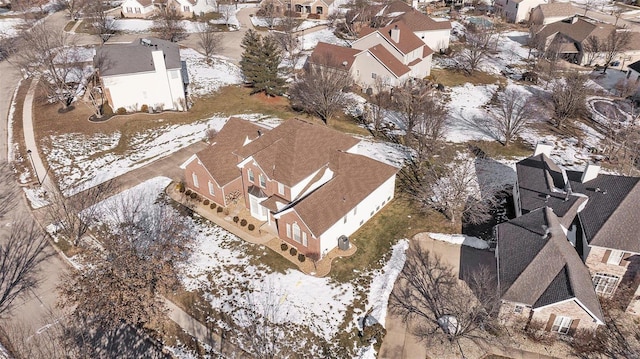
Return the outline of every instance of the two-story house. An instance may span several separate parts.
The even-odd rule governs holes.
[[[411,78],[424,78],[430,74],[431,64],[433,51],[402,22],[398,22],[379,29],[369,28],[363,30],[359,39],[352,43],[351,48],[346,50],[342,47],[335,45],[320,42],[309,58],[307,62],[311,65],[329,66],[348,73],[356,83],[365,88],[373,87],[376,82],[380,81],[389,86],[397,86]],[[335,61],[338,57],[342,61]],[[335,59],[329,62],[328,59]]]
[[[529,309],[537,313],[530,318],[547,322],[554,321],[548,329],[567,334],[576,320],[581,320],[572,329],[589,328],[602,323],[603,319],[598,307],[590,298],[595,295],[606,297],[616,296],[628,304],[627,312],[638,314],[640,261],[640,222],[636,218],[640,205],[640,178],[599,173],[600,167],[591,163],[582,171],[568,171],[556,165],[550,158],[553,145],[539,143],[533,156],[523,160],[516,165],[517,182],[514,188],[514,202],[517,218],[496,227],[498,274],[498,279],[504,305],[503,314],[510,319]],[[546,287],[542,293],[548,293],[545,307],[533,303],[527,291],[541,286]],[[533,263],[537,261],[543,264],[537,265],[535,281],[522,270],[523,263]],[[546,280],[558,275],[557,270],[566,262],[566,278],[550,281]],[[510,283],[524,279],[530,287],[513,288]],[[555,242],[555,254],[543,253],[551,241]],[[577,304],[568,307],[564,304],[570,300]],[[540,307],[552,309],[540,314]],[[588,286],[585,277],[591,279]]]
[[[304,254],[316,253],[323,256],[338,245],[339,238],[350,236],[394,197],[395,177],[398,169],[357,153],[358,140],[350,136],[325,127],[295,119],[286,121],[272,130],[255,129],[254,125],[240,125],[237,119],[232,119],[218,134],[212,147],[197,154],[184,164],[186,186],[221,205],[228,205],[223,199],[228,190],[236,190],[239,182],[245,206],[253,217],[264,222],[261,229],[272,232]],[[232,174],[231,165],[236,166],[236,176]],[[229,174],[225,179],[220,178],[224,172]]]

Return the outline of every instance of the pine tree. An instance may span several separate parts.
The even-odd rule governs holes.
[[[270,36],[263,38],[253,30],[249,30],[244,37],[241,46],[244,50],[240,63],[243,74],[247,83],[251,85],[254,89],[252,93],[263,92],[270,96],[274,96],[283,95],[285,80],[279,77],[279,71],[278,66],[282,59],[281,51],[275,39]]]

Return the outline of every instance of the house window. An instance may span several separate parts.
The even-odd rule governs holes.
[[[286,194],[285,193],[284,184],[278,182],[278,193],[282,195]]]
[[[140,14],[141,13],[141,9],[139,8],[135,8],[135,12],[138,14]]]
[[[593,282],[595,289],[596,293],[605,296],[613,294],[619,281],[619,277],[613,275],[602,273],[596,273],[593,278]]]
[[[249,181],[253,183],[254,181],[254,175],[252,169],[248,169],[248,177]]]
[[[319,15],[323,14],[323,8],[321,6],[317,6],[319,7],[316,7],[316,14],[320,14]]]
[[[291,238],[291,226],[288,222],[286,225],[286,234],[287,238]]]
[[[567,334],[570,328],[572,321],[572,319],[568,317],[558,316],[557,316],[552,326],[551,331],[556,332],[563,334]]]
[[[214,185],[210,180],[208,183],[209,192],[211,195],[215,195],[214,186]]]
[[[514,313],[521,314],[523,312],[524,308],[523,306],[519,305],[515,305],[514,312]]]
[[[296,223],[294,223],[293,226],[293,238],[296,242],[300,243],[301,241],[301,233],[299,225]]]
[[[371,76],[374,80],[375,79],[377,78],[377,74],[376,73],[372,73]]]
[[[192,173],[192,178],[194,186],[194,187],[199,188],[199,185],[198,178],[195,172]]]
[[[353,211],[353,212],[354,217],[357,213],[357,207],[355,207]]]
[[[619,265],[624,255],[624,251],[612,250],[606,264]]]
[[[306,248],[308,245],[308,241],[307,234],[306,232],[302,232],[302,243]]]
[[[190,11],[190,7],[188,6],[183,6],[183,10],[184,12],[188,12]]]
[[[358,70],[356,70],[356,76],[359,76],[360,75],[360,71]],[[640,80],[640,75],[639,78]]]
[[[131,7],[127,7],[126,10],[127,13],[132,13],[133,12]]]
[[[266,181],[265,177],[261,174],[259,174],[259,181],[260,185],[262,188],[266,188]]]
[[[347,221],[347,215],[345,215],[343,219],[343,223],[345,223],[346,225]]]

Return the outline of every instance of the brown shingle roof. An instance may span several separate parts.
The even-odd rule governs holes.
[[[599,23],[596,24],[582,19],[578,19],[575,23],[564,21],[552,23],[543,27],[538,33],[545,38],[555,34],[560,33],[577,42],[581,43],[590,36],[596,36],[602,39],[607,37],[616,28],[612,25]]]
[[[237,154],[243,158],[253,157],[269,178],[289,186],[293,186],[320,169],[329,162],[330,153],[339,150],[347,150],[356,145],[359,141],[353,137],[331,129],[325,126],[313,124],[297,119],[292,119],[284,122],[277,127],[237,151]]]
[[[258,130],[265,134],[268,130],[252,122],[232,117],[227,122],[215,137],[212,145],[201,151],[196,154],[198,158],[220,186],[224,186],[233,180],[239,177],[241,173],[237,166],[237,157],[232,153],[242,147],[247,138],[254,139],[258,137]]]
[[[309,63],[323,65],[346,70],[350,69],[353,64],[356,55],[362,51],[356,49],[320,42],[318,44],[308,59]],[[346,61],[346,67],[344,64]]]
[[[397,77],[400,77],[406,73],[410,72],[410,68],[403,64],[388,51],[384,46],[380,45],[375,45],[367,50],[374,56]]]
[[[394,1],[385,6],[382,10],[382,14],[385,15],[401,12],[408,12],[414,10],[411,6],[406,3],[402,1]]]
[[[398,49],[404,54],[407,54],[416,49],[424,46],[424,42],[419,38],[403,22],[398,22],[379,29],[364,28],[359,35],[360,39],[377,31],[391,44]],[[397,27],[400,31],[399,38],[399,42],[396,42],[391,39],[391,30]]]
[[[402,22],[409,28],[414,32],[419,31],[448,30],[452,28],[450,21],[436,21],[432,19],[428,16],[416,10],[414,10],[405,13],[397,17],[392,23]]]
[[[333,157],[329,167],[336,173],[332,179],[296,204],[293,208],[315,236],[319,236],[346,215],[371,193],[386,181],[397,173],[398,169],[394,167],[361,155],[342,152],[337,152]]]
[[[564,16],[569,17],[577,14],[580,10],[574,6],[569,2],[555,2],[557,3],[541,4],[538,6],[542,14],[545,18],[550,17],[555,17]]]
[[[599,321],[604,321],[602,311],[592,283],[591,276],[575,249],[568,240],[561,227],[558,218],[550,207],[545,207],[497,226],[498,273],[501,293],[504,300],[526,304],[536,308],[573,298],[578,299]]]

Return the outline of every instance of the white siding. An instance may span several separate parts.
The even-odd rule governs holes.
[[[145,104],[151,107],[161,106],[166,110],[185,110],[182,106],[184,99],[183,81],[180,69],[166,69],[162,51],[154,51],[152,54],[156,66],[155,71],[131,74],[108,76],[103,76],[103,82],[106,88],[108,88],[111,98],[114,112],[121,107],[130,110],[136,111],[140,109],[141,105]]]
[[[341,218],[332,226],[320,236],[320,249],[322,256],[337,246],[338,242],[338,238],[342,235],[349,236],[361,227],[361,222],[364,223],[372,217],[371,212],[375,215],[383,207],[382,202],[385,206],[394,196],[395,182],[395,174],[375,190],[355,207],[357,210],[355,216],[352,208],[347,215],[347,223]]]
[[[450,29],[444,30],[418,31],[414,34],[423,41],[429,47],[436,52],[449,48],[450,44]]]

